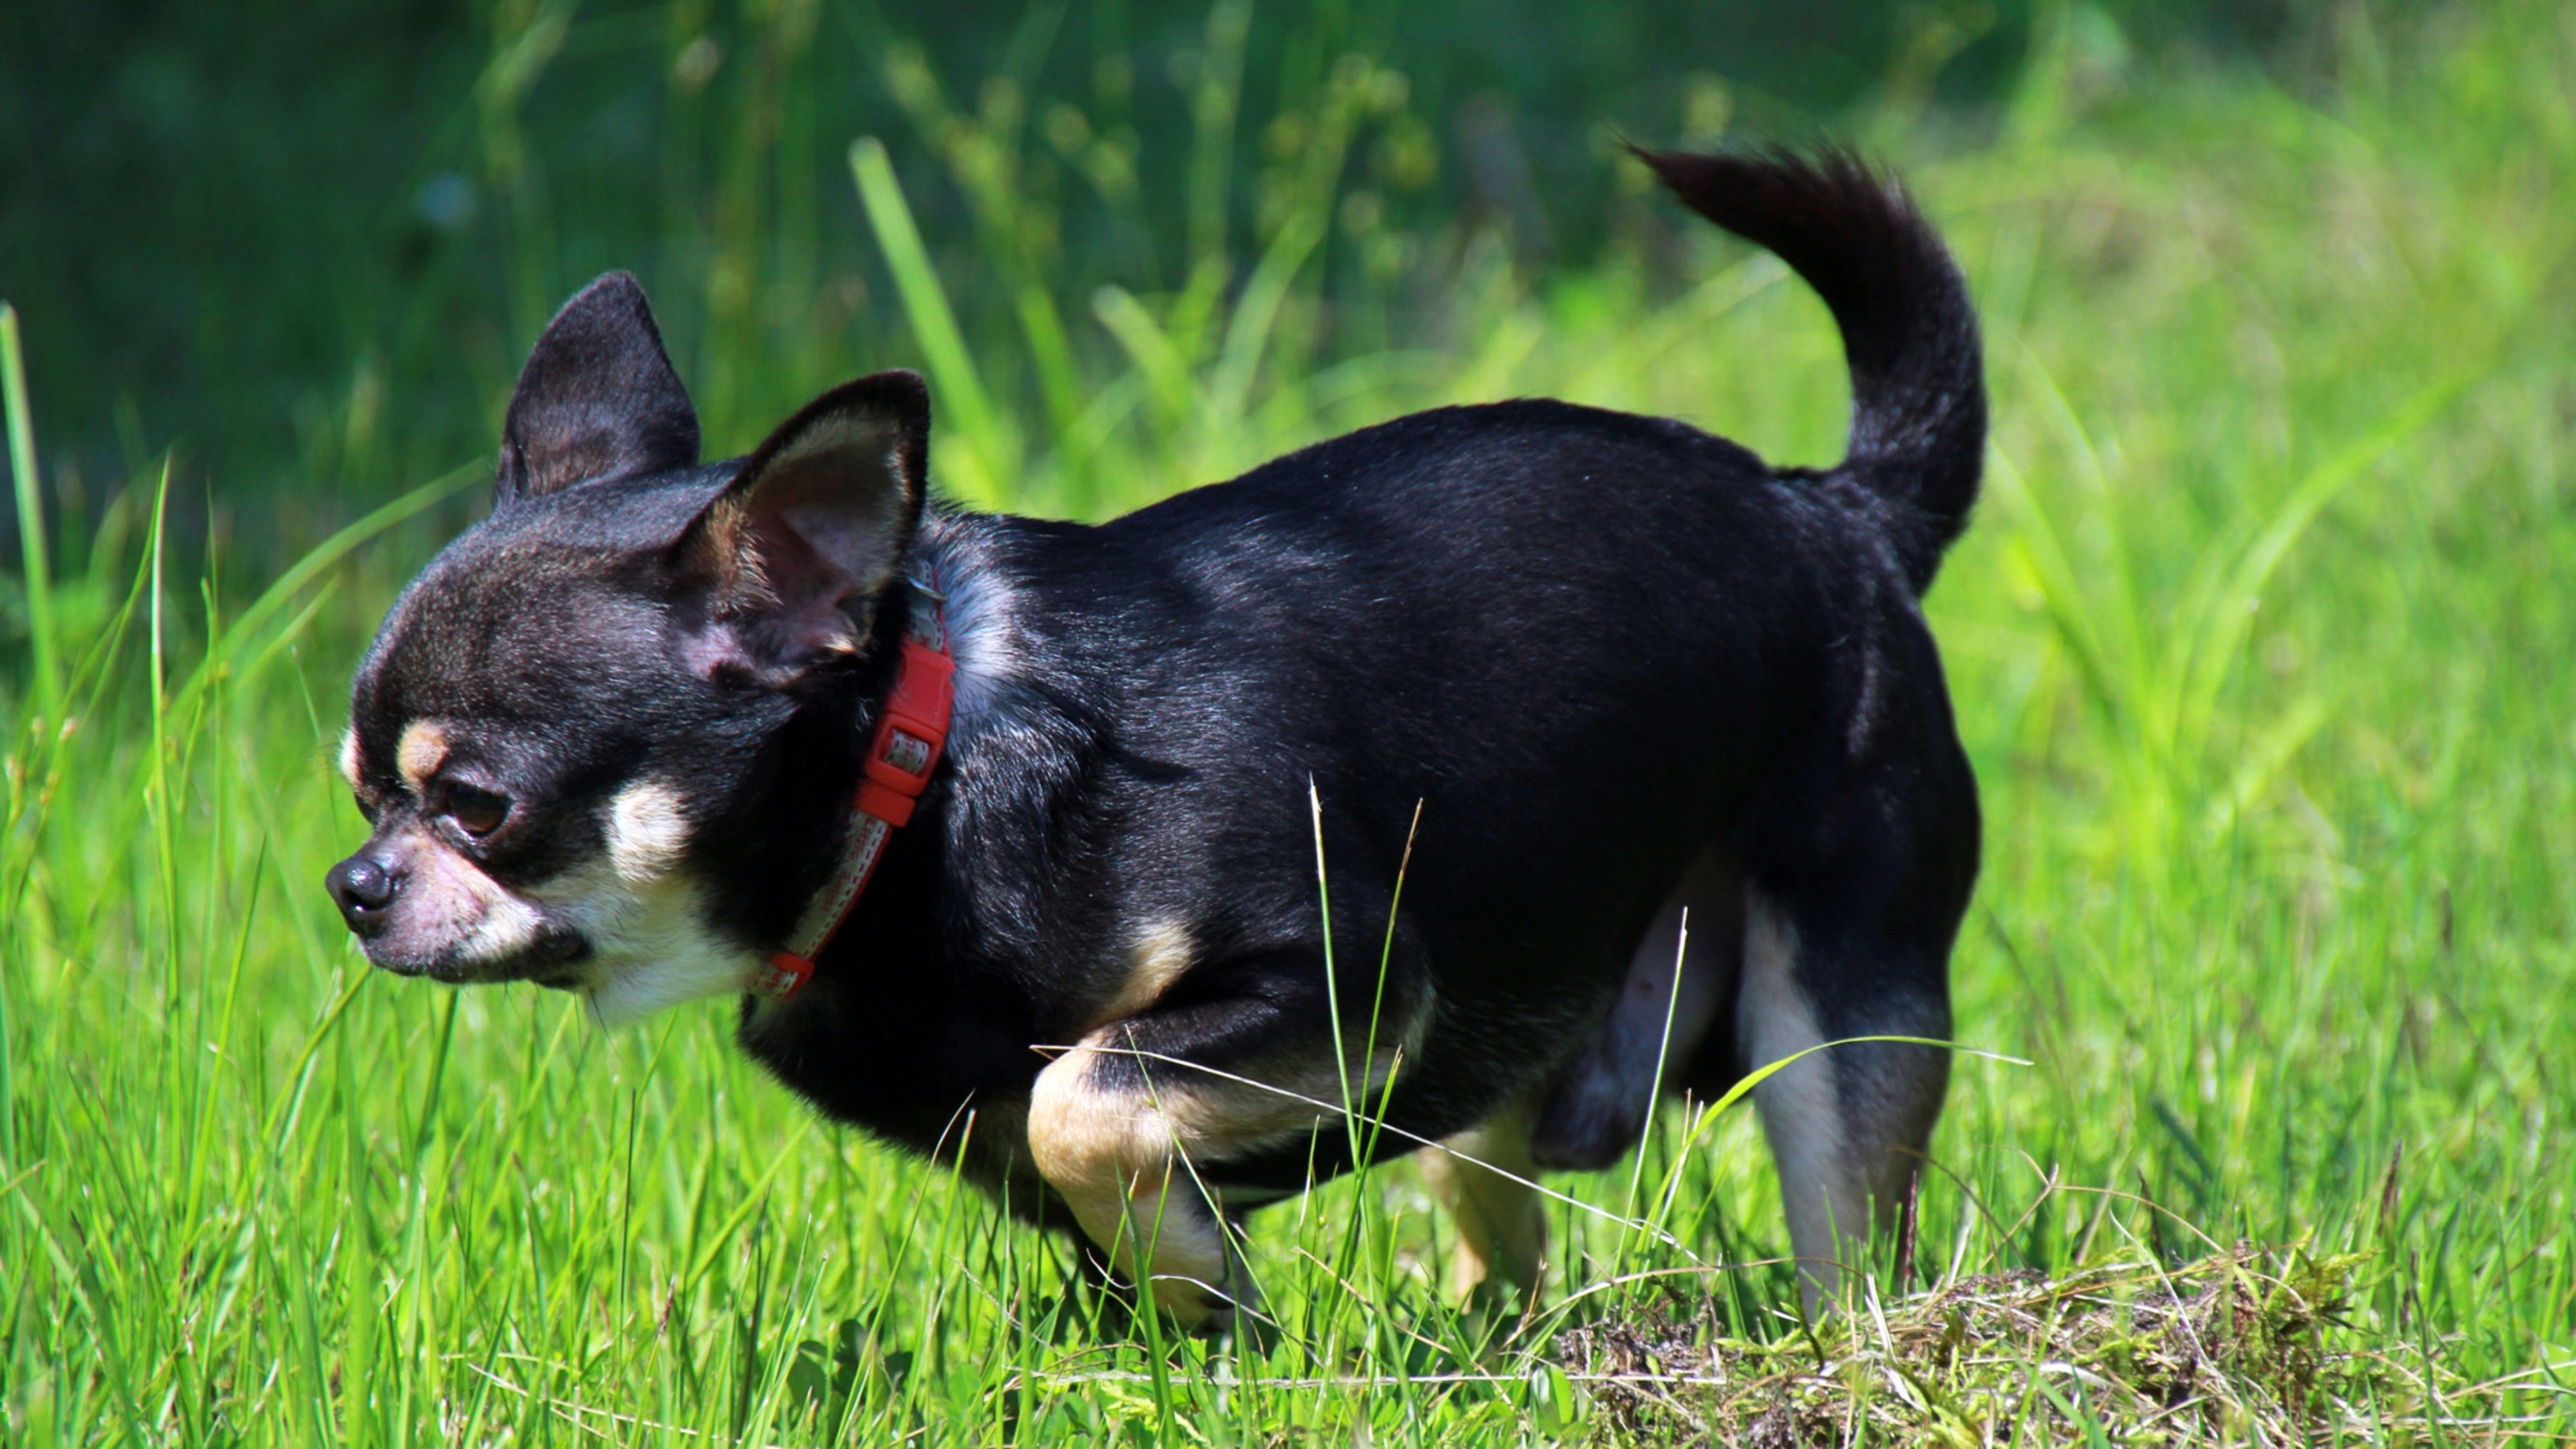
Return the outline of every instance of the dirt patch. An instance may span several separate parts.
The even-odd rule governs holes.
[[[2359,1442],[2497,1443],[2513,1435],[2497,1386],[2465,1384],[2443,1369],[2438,1343],[2412,1344],[2355,1320],[2356,1304],[2377,1282],[2370,1253],[2326,1254],[2241,1246],[2177,1268],[2126,1262],[2053,1278],[2031,1270],[1971,1278],[1898,1300],[1866,1294],[1854,1309],[1756,1341],[1720,1333],[1715,1312],[1667,1313],[1650,1322],[1600,1321],[1560,1334],[1552,1356],[1591,1399],[1608,1442],[1747,1445],[1763,1449],[1893,1442],[1968,1446],[2016,1442],[2081,1443],[2320,1442],[2340,1433]]]

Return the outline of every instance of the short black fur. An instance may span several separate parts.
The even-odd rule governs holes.
[[[1548,1096],[1611,1011],[1650,923],[1695,858],[1796,944],[1788,981],[1824,1036],[1948,1033],[1946,960],[1976,872],[1979,816],[1920,597],[1973,503],[1986,423],[1976,330],[1958,270],[1906,198],[1853,160],[1644,155],[1688,206],[1779,254],[1824,296],[1844,334],[1855,382],[1850,456],[1829,471],[1784,470],[1685,424],[1539,400],[1434,410],[1334,439],[1096,527],[921,507],[928,424],[916,381],[862,384],[848,426],[901,438],[896,462],[848,461],[847,529],[886,528],[900,566],[873,569],[816,546],[853,639],[787,651],[737,624],[738,603],[695,546],[761,469],[696,463],[696,425],[630,278],[608,277],[574,300],[532,358],[510,412],[494,512],[416,580],[390,617],[355,687],[355,768],[379,835],[352,863],[393,861],[388,839],[436,811],[400,756],[417,721],[516,800],[525,823],[461,846],[502,888],[543,892],[602,855],[637,781],[669,781],[689,825],[685,862],[711,936],[753,957],[775,947],[833,864],[860,755],[908,616],[943,590],[960,649],[960,705],[942,768],[801,995],[743,1006],[742,1043],[782,1081],[831,1115],[921,1152],[950,1152],[1033,1216],[1062,1205],[1025,1136],[1034,1083],[1062,1048],[1108,1042],[1086,1089],[1114,1096],[1189,1062],[1239,1073],[1330,1061],[1333,999],[1345,1041],[1403,1042],[1387,1115],[1406,1134],[1439,1139]],[[1853,1053],[1836,1086],[1844,1130],[1873,1151],[1920,1152],[1941,1096],[1939,1053],[1887,1045]],[[1339,1130],[1204,1141],[1200,1173],[1251,1202],[1349,1164]],[[1671,1084],[1711,1095],[1749,1067],[1751,946],[1714,950],[1729,1015],[1670,1066]],[[1115,1017],[1147,940],[1185,942],[1186,970]],[[1590,1166],[1625,1140],[1595,1126],[1539,1139],[1555,1161]],[[458,973],[579,981],[579,969],[508,960]],[[1326,982],[1313,799],[1329,876],[1334,979]]]

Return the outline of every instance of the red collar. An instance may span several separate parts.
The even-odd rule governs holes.
[[[833,875],[808,906],[783,949],[774,952],[748,988],[755,994],[775,1001],[791,998],[813,974],[816,960],[842,924],[872,875],[894,828],[907,824],[939,761],[953,715],[953,662],[937,592],[917,583],[910,624],[903,638],[890,690],[868,746],[861,779],[853,798],[854,819]]]

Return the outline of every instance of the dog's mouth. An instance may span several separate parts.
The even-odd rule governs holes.
[[[592,949],[587,939],[578,932],[563,927],[549,927],[531,952],[532,961],[523,978],[545,989],[564,991],[581,991],[588,983]]]
[[[365,951],[373,965],[394,975],[426,978],[451,984],[496,984],[526,981],[551,990],[576,991],[589,986],[593,953],[589,939],[571,928],[548,924],[525,947],[506,956],[467,960],[444,954],[422,959],[406,957],[382,940],[368,942]]]

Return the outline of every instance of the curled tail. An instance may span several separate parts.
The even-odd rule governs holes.
[[[1892,506],[1892,543],[1918,594],[1930,584],[1944,550],[1962,531],[1978,490],[1986,425],[1979,336],[1963,278],[1943,244],[1902,190],[1847,153],[1831,150],[1815,158],[1638,152],[1685,205],[1720,226],[1777,254],[1822,297],[1840,327],[1852,380],[1853,416],[1846,458],[1827,476],[1852,481]]]

